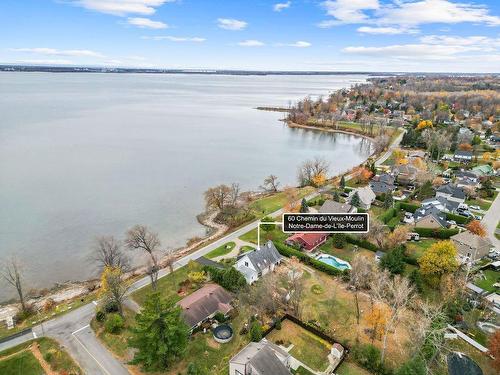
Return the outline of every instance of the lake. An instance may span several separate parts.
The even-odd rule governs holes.
[[[92,275],[87,259],[96,235],[114,235],[122,237],[127,228],[139,223],[146,224],[159,233],[164,247],[180,247],[189,238],[203,235],[205,230],[195,218],[204,208],[203,193],[207,188],[220,183],[239,182],[243,190],[257,190],[263,179],[271,173],[278,176],[282,185],[296,185],[297,166],[306,159],[319,155],[331,162],[331,174],[342,172],[363,161],[370,153],[367,141],[355,136],[289,128],[280,121],[284,114],[255,110],[256,106],[284,106],[307,95],[327,95],[330,91],[365,81],[365,75],[310,76],[226,76],[202,75],[48,73],[0,73],[0,259],[15,254],[25,265],[29,287],[47,287],[56,282],[83,279]],[[0,288],[0,299],[13,295],[12,291]]]

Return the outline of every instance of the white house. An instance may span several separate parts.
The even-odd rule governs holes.
[[[234,267],[243,274],[248,284],[251,284],[256,281],[262,276],[273,270],[276,266],[280,264],[283,258],[274,245],[272,241],[269,241],[258,249],[245,253],[238,258]]]

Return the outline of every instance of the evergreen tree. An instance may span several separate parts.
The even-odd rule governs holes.
[[[261,224],[261,229],[265,231],[265,232],[269,232],[275,229],[275,225],[273,224]],[[272,222],[276,221],[272,218],[268,216],[267,216],[261,219],[261,221],[262,223],[267,222]]]
[[[192,362],[190,363],[189,364],[187,370],[187,375],[203,375],[207,374],[207,372],[199,367],[198,365]]]
[[[188,344],[189,328],[184,321],[181,315],[181,308],[175,304],[174,300],[163,300],[158,293],[153,293],[148,296],[141,311],[135,317],[136,322],[130,342],[130,346],[137,349],[133,361],[134,364],[140,364],[147,370],[157,371],[166,369],[183,355]]]
[[[305,199],[304,197],[301,202],[300,213],[307,213],[309,212],[309,208]]]
[[[360,198],[358,192],[356,191],[351,198],[351,202],[350,202],[352,206],[359,207],[360,203]]]
[[[387,253],[381,258],[380,263],[381,268],[386,269],[393,275],[399,274],[403,274],[405,269],[404,250],[401,246]]]
[[[333,194],[333,200],[336,202],[340,202],[340,197],[338,191],[335,190]]]
[[[385,197],[383,205],[384,208],[388,209],[393,207],[393,204],[394,202],[392,194],[389,191],[385,196]]]
[[[262,327],[258,321],[254,321],[251,326],[250,331],[250,337],[253,342],[259,342],[262,338],[263,333],[262,331]]]
[[[345,176],[343,174],[340,181],[340,186],[343,190],[345,188],[346,184],[345,180]]]

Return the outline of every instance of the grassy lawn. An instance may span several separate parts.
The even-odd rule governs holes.
[[[284,206],[287,202],[287,195],[283,192],[279,192],[272,195],[255,201],[250,204],[250,208],[255,212],[256,216],[261,217],[278,210]],[[299,199],[304,197],[312,193],[315,189],[312,187],[306,187],[297,189],[297,194]]]
[[[492,285],[500,281],[500,272],[495,270],[487,269],[488,270],[483,270],[482,273],[484,274],[485,278],[483,278],[478,275],[474,283],[477,286],[489,292],[494,292],[499,290]]]
[[[319,251],[328,254],[332,255],[348,262],[351,262],[355,255],[358,254],[374,259],[374,253],[371,251],[362,248],[358,248],[358,249],[355,253],[354,249],[354,245],[347,243],[345,244],[344,248],[340,249],[333,246],[333,239],[329,238],[325,243],[318,248]]]
[[[39,375],[44,373],[41,366],[30,350],[29,347],[35,343],[38,343],[40,351],[44,359],[50,366],[52,370],[61,374],[76,375],[82,374],[82,371],[69,355],[61,347],[55,340],[43,337],[36,340],[32,340],[11,348],[0,353],[0,374],[4,375],[13,374],[25,374],[29,375],[34,374]],[[1,360],[2,357],[6,357],[12,355],[4,360]]]
[[[485,201],[481,199],[468,199],[470,200],[466,200],[465,203],[470,206],[472,205],[477,206],[479,206],[482,210],[487,211],[490,207],[492,203],[492,202]]]
[[[212,259],[221,256],[225,255],[231,252],[236,245],[235,242],[229,242],[225,244],[224,244],[208,253],[206,256],[207,258]]]
[[[266,338],[275,343],[283,342],[283,346],[287,347],[291,344],[295,346],[288,352],[294,357],[314,370],[323,371],[328,367],[328,355],[330,351],[331,345],[325,341],[308,331],[302,328],[291,321],[285,320],[282,325],[282,330],[273,330]]]
[[[276,241],[280,241],[284,242],[290,235],[282,232],[280,226],[277,226],[277,228],[271,231],[267,232],[261,230],[261,243],[264,243],[264,241],[271,240]],[[257,229],[253,229],[239,237],[241,240],[252,243],[257,244]]]
[[[91,322],[91,326],[97,336],[111,352],[121,359],[127,361],[133,359],[131,358],[128,346],[128,341],[132,334],[131,329],[134,323],[134,313],[129,310],[124,310],[125,320],[125,327],[120,333],[116,334],[105,332],[104,327],[104,323],[99,323],[94,318]]]
[[[352,362],[348,360],[346,360],[336,369],[335,373],[339,375],[370,375],[371,373]]]
[[[44,373],[42,368],[38,361],[30,351],[23,351],[23,352],[8,358],[0,362],[0,374],[5,375],[40,375]]]
[[[254,247],[245,245],[241,247],[240,248],[240,252],[243,253],[251,251],[255,249]]]
[[[178,291],[182,282],[186,280],[189,272],[190,272],[187,266],[180,268],[169,274],[163,277],[158,280],[158,290],[163,298],[172,298],[176,301],[180,300],[187,294],[191,293],[196,289],[191,289],[187,291],[184,295],[179,295]],[[148,294],[153,291],[150,284],[132,293],[131,297],[139,304],[143,304]]]
[[[300,366],[296,369],[298,370],[292,370],[292,374],[297,375],[314,375],[314,374],[305,368],[301,366]]]
[[[419,259],[428,248],[433,244],[437,242],[437,240],[435,239],[423,239],[419,241],[414,241],[406,242],[406,246],[407,250],[406,251],[407,255],[415,259]]]

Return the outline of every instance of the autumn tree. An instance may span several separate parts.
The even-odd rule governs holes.
[[[457,255],[457,250],[452,241],[448,240],[446,241],[442,241],[435,243],[429,247],[427,251],[420,257],[418,261],[420,268],[420,272],[424,275],[428,276],[432,281],[439,281],[443,275],[453,272],[458,268]]]
[[[118,267],[106,266],[103,270],[101,277],[101,281],[100,294],[104,296],[107,300],[112,302],[117,306],[119,314],[123,317],[123,304],[125,296],[127,289],[123,277],[123,270]]]
[[[366,315],[366,320],[369,326],[371,326],[371,335],[370,333],[372,344],[375,339],[380,340],[384,332],[384,328],[387,323],[387,319],[388,315],[386,307],[382,304],[378,304]]]
[[[149,228],[143,225],[136,225],[126,232],[125,246],[130,250],[143,251],[147,253],[149,257],[148,272],[150,277],[153,290],[156,290],[157,286],[158,273],[160,269],[158,261],[158,254],[161,243],[157,233],[150,231]]]
[[[489,354],[493,356],[494,358],[492,365],[496,370],[500,371],[500,330],[496,330],[496,331],[490,338],[488,347],[489,351]]]
[[[380,222],[379,220],[375,219],[370,221],[369,230],[368,234],[366,235],[370,241],[375,241],[377,245],[380,249],[384,249],[385,240],[387,235],[387,231],[385,225]]]
[[[392,158],[393,158],[396,165],[403,164],[400,162],[404,159],[405,159],[406,154],[403,150],[399,149],[395,149],[392,153]]]
[[[5,282],[14,287],[18,295],[21,305],[23,313],[29,310],[25,299],[24,286],[23,268],[20,262],[14,257],[13,257],[5,263],[1,275]]]
[[[481,237],[485,237],[487,234],[487,232],[485,228],[481,223],[479,220],[474,220],[470,222],[466,227],[469,231]]]
[[[229,186],[224,184],[219,185],[208,189],[204,194],[206,208],[209,210],[216,210],[223,211],[226,207],[231,206],[235,206],[240,195],[240,188],[238,183],[234,183]]]
[[[296,188],[288,187],[284,189],[284,193],[286,201],[285,205],[284,206],[284,210],[287,212],[298,212],[300,209],[300,204],[298,192]]]
[[[313,186],[315,187],[319,187],[323,186],[326,182],[326,177],[324,173],[322,173],[314,175],[311,181]]]
[[[124,271],[128,270],[130,265],[128,256],[123,251],[121,242],[112,236],[102,236],[96,238],[91,257],[91,261],[95,263],[101,273],[103,272],[106,267],[114,268],[118,268]]]
[[[329,168],[329,164],[324,158],[316,157],[311,160],[307,160],[299,166],[297,176],[300,186],[315,185],[315,181],[322,182],[318,180],[326,179]]]
[[[433,126],[433,125],[432,121],[428,120],[423,120],[419,122],[417,126],[417,130],[420,130],[428,128],[432,128]]]
[[[460,145],[459,143],[458,149],[462,151],[472,151],[473,149],[472,145],[467,143],[461,143]]]
[[[260,187],[264,190],[268,192],[278,192],[279,187],[280,183],[277,176],[271,174],[265,178],[262,186]]]
[[[354,290],[355,303],[356,313],[356,319],[359,327],[360,315],[359,300],[358,295],[359,291],[370,287],[371,276],[373,271],[373,266],[371,262],[365,257],[361,255],[357,254],[354,258],[351,263],[351,268],[349,282],[350,287]]]
[[[404,225],[400,225],[395,228],[393,232],[390,233],[387,237],[386,244],[387,248],[391,249],[403,244],[407,241],[409,230],[408,226]]]

